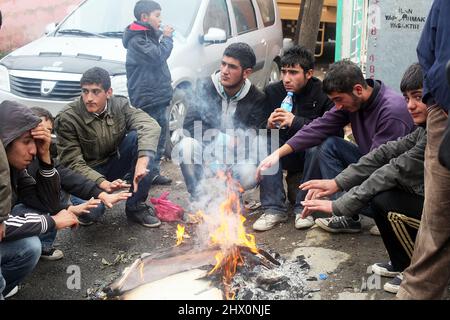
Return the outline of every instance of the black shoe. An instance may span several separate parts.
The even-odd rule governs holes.
[[[376,263],[371,266],[371,269],[373,273],[384,277],[395,277],[400,274],[400,271],[396,271],[393,266],[391,262],[389,261],[390,262],[382,263]]]
[[[361,231],[361,224],[360,219],[356,221],[350,217],[342,216],[333,216],[330,218],[319,218],[315,220],[316,225],[329,232],[334,233],[356,233]]]
[[[398,291],[400,287],[401,283],[403,279],[403,273],[400,273],[396,276],[390,281],[384,284],[383,289],[388,292],[395,294],[397,294]]]
[[[169,178],[161,175],[158,175],[153,179],[152,184],[157,185],[170,185],[172,183],[172,179]]]
[[[126,214],[128,219],[132,221],[140,224],[143,226],[152,228],[153,227],[157,227],[161,225],[161,221],[156,217],[154,208],[144,203],[140,203],[133,207],[127,206],[126,209]]]

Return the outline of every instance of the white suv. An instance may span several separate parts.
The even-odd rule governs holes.
[[[54,115],[65,105],[80,95],[79,81],[84,71],[94,66],[102,67],[110,72],[114,94],[127,95],[125,67],[126,51],[121,40],[125,27],[134,20],[133,11],[136,0],[85,0],[53,30],[49,30],[47,35],[9,54],[0,61],[0,102],[4,100],[14,100],[29,106],[40,106],[49,109]],[[175,129],[181,128],[186,109],[183,99],[183,89],[193,86],[198,77],[208,76],[218,69],[224,49],[230,44],[236,42],[246,42],[254,49],[257,59],[252,82],[262,89],[268,82],[279,79],[278,61],[282,50],[282,28],[275,0],[156,0],[162,6],[162,22],[175,27],[174,48],[168,62],[172,77],[172,85],[175,90],[170,113],[170,131],[172,135],[172,143],[178,140]]]

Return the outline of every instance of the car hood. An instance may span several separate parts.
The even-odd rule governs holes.
[[[43,37],[27,45],[16,50],[1,60],[1,64],[5,65],[8,69],[13,70],[51,71],[56,72],[77,73],[81,74],[91,67],[96,66],[106,69],[111,75],[124,74],[125,70],[126,49],[123,46],[120,38],[92,38],[70,37]]]

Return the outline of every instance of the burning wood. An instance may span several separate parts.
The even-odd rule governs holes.
[[[246,233],[244,223],[246,219],[241,213],[242,208],[239,193],[243,191],[237,182],[233,180],[230,173],[221,173],[218,177],[221,181],[226,183],[226,198],[218,207],[216,212],[208,212],[198,211],[194,217],[199,223],[197,227],[199,232],[206,230],[208,240],[207,249],[185,251],[178,255],[174,252],[158,257],[149,257],[137,260],[124,274],[121,279],[112,284],[107,291],[109,296],[136,297],[136,291],[140,294],[157,286],[156,282],[168,278],[164,285],[175,283],[180,279],[190,282],[194,281],[192,286],[198,287],[199,283],[193,280],[199,280],[193,276],[202,274],[202,278],[218,276],[222,279],[224,294],[226,299],[235,299],[235,293],[232,287],[232,280],[239,266],[246,264],[261,265],[268,269],[281,264],[269,254],[257,247],[254,236]],[[186,227],[178,225],[176,233],[178,246],[182,245]],[[201,269],[206,266],[210,271],[204,274],[200,272],[185,272]],[[175,276],[182,273],[186,276],[180,278]],[[185,247],[175,247],[178,252]],[[144,285],[146,289],[138,288]],[[200,287],[204,286],[203,282]]]

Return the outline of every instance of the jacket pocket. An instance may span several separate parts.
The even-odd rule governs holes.
[[[99,148],[98,143],[96,139],[85,139],[81,137],[80,138],[80,144],[82,151],[83,156],[87,162],[88,161],[97,160],[99,157]]]

